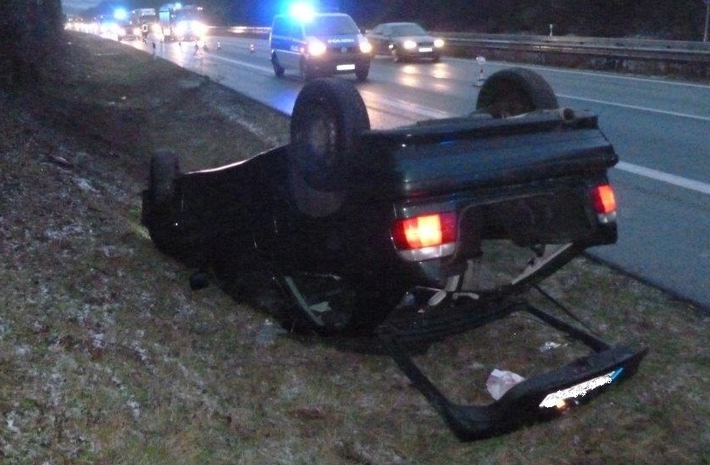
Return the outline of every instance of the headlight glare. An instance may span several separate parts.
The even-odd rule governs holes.
[[[327,50],[326,45],[322,42],[318,40],[311,40],[308,44],[308,51],[309,55],[314,56],[320,56],[325,54]]]

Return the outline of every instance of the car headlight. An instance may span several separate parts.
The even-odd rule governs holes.
[[[373,48],[371,43],[366,39],[364,39],[360,41],[359,46],[361,52],[365,54],[369,54],[371,53]]]
[[[417,47],[417,43],[415,41],[411,40],[405,40],[402,45],[404,49],[409,50],[415,49]]]
[[[316,39],[309,41],[308,46],[308,54],[312,56],[320,56],[325,54],[327,50],[326,45],[322,42]]]
[[[438,38],[434,40],[434,46],[437,48],[443,48],[445,44],[445,43],[444,39]]]
[[[203,23],[199,22],[195,22],[193,25],[193,29],[196,34],[200,36],[204,36],[207,32],[207,26]]]

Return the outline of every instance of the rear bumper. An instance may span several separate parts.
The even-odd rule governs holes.
[[[568,410],[591,400],[611,387],[632,376],[647,353],[647,349],[634,350],[623,346],[611,346],[597,337],[550,314],[524,303],[505,307],[494,307],[481,311],[480,307],[473,317],[470,311],[458,314],[447,312],[446,321],[422,319],[407,323],[406,328],[400,324],[394,326],[382,325],[379,333],[395,362],[436,410],[458,438],[463,441],[483,439],[508,433],[528,424],[553,419]],[[461,332],[463,328],[481,326],[520,310],[526,311],[549,325],[586,345],[592,349],[590,353],[561,367],[527,379],[516,385],[504,394],[499,400],[487,405],[460,405],[449,400],[415,364],[409,353],[412,342],[423,337],[442,337],[448,334]]]

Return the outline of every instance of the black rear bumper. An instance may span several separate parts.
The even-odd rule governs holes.
[[[453,312],[445,317],[445,321],[410,321],[404,324],[382,325],[379,335],[399,367],[436,410],[459,439],[465,441],[483,439],[508,433],[528,424],[553,419],[569,409],[588,402],[612,386],[632,376],[647,353],[647,349],[636,350],[621,346],[611,346],[596,336],[526,303],[519,303],[508,306],[493,306],[472,316],[470,312]],[[590,347],[591,353],[561,367],[522,381],[504,394],[499,400],[487,405],[461,405],[450,401],[418,367],[410,356],[410,348],[417,339],[434,335],[440,336],[483,325],[504,317],[515,311],[525,311],[560,331]]]

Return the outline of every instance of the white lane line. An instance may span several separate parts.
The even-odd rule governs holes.
[[[398,115],[402,116],[402,112],[417,114],[427,118],[436,119],[447,118],[453,116],[451,113],[424,106],[411,102],[386,98],[384,98],[379,94],[368,91],[361,90],[359,91],[366,103],[371,102],[367,106],[382,111],[388,111]]]
[[[710,85],[700,83],[677,81],[668,80],[661,78],[643,77],[639,77],[616,74],[611,74],[601,71],[590,71],[568,70],[557,68],[534,66],[529,67],[542,70],[546,72],[554,72],[564,74],[585,75],[595,77],[602,77],[611,79],[633,81],[648,82],[648,83],[672,86],[688,87],[704,89],[710,89]]]
[[[710,184],[685,178],[649,168],[621,161],[617,163],[616,168],[631,173],[659,181],[665,182],[683,188],[710,195]]]
[[[595,99],[585,98],[562,94],[556,94],[558,97],[601,104],[629,109],[644,111],[661,114],[705,121],[710,122],[710,117],[701,116],[669,111],[661,110],[645,107],[633,105],[623,104]]]
[[[263,72],[267,74],[273,74],[273,68],[269,66],[269,67],[262,66],[253,64],[248,62],[237,60],[221,56],[213,55],[209,55],[209,59],[213,59],[218,61],[222,61],[238,65],[244,67]]]

